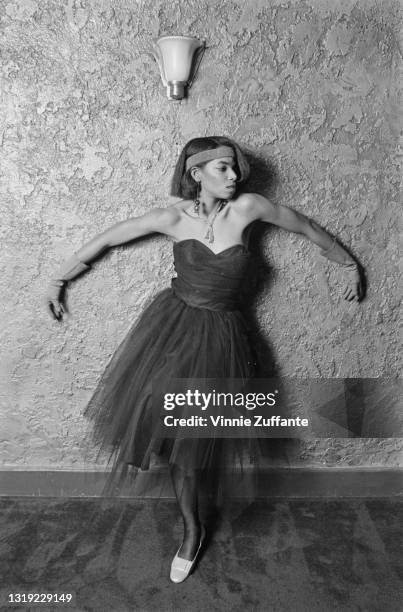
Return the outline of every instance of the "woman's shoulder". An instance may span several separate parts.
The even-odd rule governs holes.
[[[141,217],[146,222],[151,223],[156,231],[165,231],[172,228],[174,226],[182,219],[183,215],[182,213],[192,202],[188,200],[180,200],[177,198],[170,198],[167,206],[156,206],[150,210]],[[124,223],[129,224],[133,222],[137,222],[137,218],[131,218]]]
[[[168,209],[175,211],[181,212],[181,211],[185,210],[194,204],[193,200],[189,200],[171,197],[168,203]]]
[[[247,192],[239,194],[239,196],[233,200],[232,208],[241,215],[250,218],[251,221],[258,219],[262,213],[262,211],[274,206],[268,199],[261,195],[256,193]]]
[[[158,206],[151,209],[150,213],[156,216],[174,219],[180,216],[180,212],[185,208],[186,201],[175,198],[170,198],[166,206]]]

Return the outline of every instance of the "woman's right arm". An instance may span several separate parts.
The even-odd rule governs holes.
[[[163,209],[155,209],[140,217],[132,218],[116,224],[95,237],[80,248],[71,258],[64,262],[56,273],[52,277],[46,293],[47,304],[52,316],[57,320],[61,320],[65,310],[63,302],[64,287],[68,281],[72,280],[80,274],[90,268],[89,263],[101,255],[112,247],[124,244],[147,234],[156,232],[170,235],[179,218],[179,211],[174,207]]]
[[[174,225],[179,219],[179,212],[175,207],[163,209],[154,209],[142,216],[133,218],[127,220],[116,224],[104,232],[100,234],[84,245],[76,252],[78,259],[84,263],[88,263],[112,247],[124,244],[142,236],[155,232],[167,234],[170,234]]]

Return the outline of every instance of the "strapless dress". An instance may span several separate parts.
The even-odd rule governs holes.
[[[108,451],[113,465],[110,483],[125,476],[130,467],[148,470],[153,453],[159,453],[171,464],[179,465],[184,471],[196,469],[219,472],[230,464],[234,465],[246,456],[252,461],[256,450],[255,441],[242,439],[202,438],[184,438],[180,436],[161,439],[160,431],[155,428],[152,413],[153,385],[168,389],[171,379],[247,379],[253,376],[255,364],[254,352],[250,341],[247,321],[242,313],[242,302],[247,277],[250,273],[252,256],[242,244],[236,244],[217,254],[197,239],[187,239],[174,243],[173,251],[176,275],[170,287],[160,292],[137,320],[112,357],[84,413],[91,422],[92,438],[100,452]]]

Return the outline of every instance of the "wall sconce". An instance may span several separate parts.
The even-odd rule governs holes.
[[[154,46],[154,57],[159,67],[162,81],[167,90],[167,96],[169,100],[180,100],[185,97],[186,91],[192,84],[200,64],[205,48],[205,42],[193,37],[179,36],[165,36],[157,40]]]

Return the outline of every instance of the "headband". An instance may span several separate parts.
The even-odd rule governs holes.
[[[186,171],[192,167],[200,163],[223,157],[234,157],[234,153],[233,149],[229,146],[221,146],[214,149],[207,149],[201,152],[195,154],[186,159]]]

